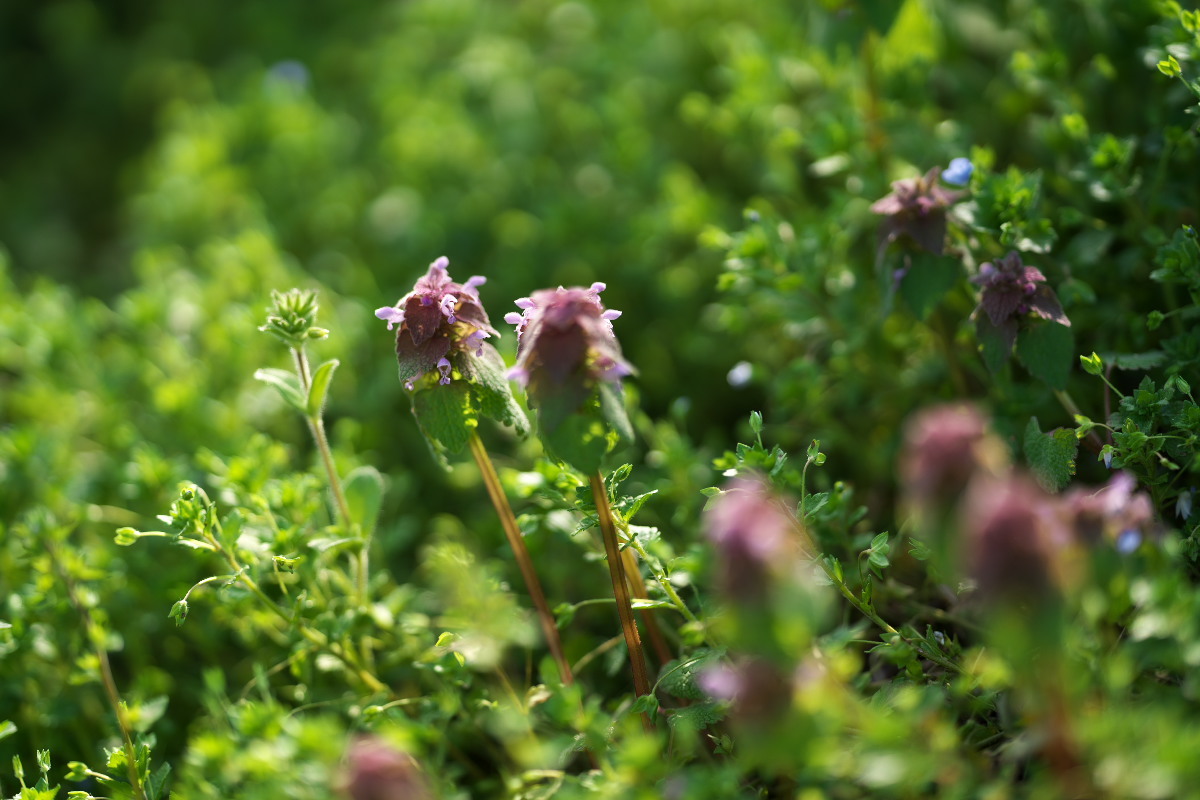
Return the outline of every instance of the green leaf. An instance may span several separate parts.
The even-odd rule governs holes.
[[[421,430],[436,460],[444,466],[448,466],[446,454],[458,453],[465,449],[478,424],[477,413],[471,402],[471,387],[464,381],[455,381],[446,385],[434,385],[419,390],[412,395],[412,409]]]
[[[899,293],[917,318],[924,320],[944,297],[958,282],[962,276],[962,268],[960,262],[953,258],[921,252],[911,254],[911,263],[899,285]]]
[[[1001,370],[1012,354],[1012,344],[1006,338],[1001,328],[992,324],[985,314],[980,314],[976,320],[976,335],[981,355],[988,370],[994,373]]]
[[[512,393],[510,381],[506,377],[505,365],[499,354],[493,347],[485,346],[480,357],[470,353],[461,353],[455,356],[454,363],[464,379],[470,383],[474,391],[476,405],[482,415],[514,428],[519,436],[524,437],[528,435],[530,428],[528,419]]]
[[[719,651],[701,649],[684,659],[677,659],[669,662],[662,667],[658,679],[657,687],[675,697],[686,700],[700,700],[708,698],[698,684],[698,678],[704,671],[717,663],[721,655]]]
[[[1140,353],[1127,353],[1106,355],[1105,360],[1113,364],[1115,368],[1123,370],[1144,371],[1158,367],[1165,363],[1167,357],[1164,351],[1148,351]]]
[[[1078,447],[1078,439],[1071,429],[1059,429],[1049,433],[1042,433],[1037,418],[1033,416],[1026,427],[1024,438],[1024,449],[1026,457],[1037,480],[1047,491],[1058,492],[1064,488],[1076,471],[1076,458]]]
[[[1053,322],[1039,320],[1019,332],[1016,345],[1016,355],[1032,375],[1048,384],[1053,389],[1064,389],[1075,359],[1073,334],[1070,328]]]
[[[271,368],[257,369],[253,377],[257,380],[270,384],[278,391],[286,403],[298,411],[305,413],[305,397],[296,374],[283,370]]]
[[[146,782],[146,786],[148,795],[148,800],[158,800],[165,795],[166,784],[172,770],[170,763],[163,763],[154,773],[149,776]]]
[[[0,723],[0,740],[1,740],[15,734],[18,729],[16,725],[9,720],[2,720]]]
[[[633,437],[619,392],[607,383],[601,383],[575,412],[567,413],[551,404],[558,398],[545,399],[538,409],[539,433],[544,446],[553,457],[571,465],[581,472],[589,475],[599,469],[605,455],[617,446],[622,436]],[[569,403],[571,398],[564,398]]]
[[[306,409],[308,416],[315,418],[321,414],[325,404],[333,373],[340,363],[336,358],[320,365],[313,374],[311,381],[306,403]]]
[[[649,610],[663,608],[675,608],[674,604],[668,601],[643,599],[644,598],[632,598],[630,602],[631,608],[638,610]]]
[[[683,727],[696,731],[702,730],[723,720],[726,715],[726,706],[722,703],[709,701],[695,704],[674,710],[668,718],[671,729]]]
[[[372,466],[363,466],[355,469],[346,477],[343,488],[352,520],[358,524],[364,534],[369,534],[376,526],[381,507],[384,490],[384,482],[381,473]]]

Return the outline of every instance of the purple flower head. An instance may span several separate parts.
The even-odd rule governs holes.
[[[1063,514],[1066,524],[1072,529],[1075,540],[1082,544],[1093,546],[1104,540],[1111,542],[1122,552],[1133,542],[1137,545],[1157,528],[1151,500],[1145,492],[1136,491],[1136,482],[1131,473],[1120,471],[1113,475],[1108,484],[1098,489],[1074,488],[1062,497]]]
[[[992,325],[1001,332],[1010,348],[1015,341],[1021,320],[1031,315],[1069,327],[1070,323],[1054,291],[1047,285],[1045,277],[1038,268],[1022,264],[1020,254],[1013,250],[1001,259],[981,265],[979,273],[970,280],[981,287],[979,303],[974,315],[984,312]]]
[[[1070,534],[1061,524],[1053,499],[1026,477],[1010,477],[1005,479],[973,481],[962,510],[962,526],[966,535],[968,570],[977,585],[981,597],[989,602],[1022,603],[1056,593],[1063,583],[1061,553],[1070,543]]]
[[[946,189],[939,184],[940,168],[934,167],[922,177],[893,181],[892,192],[874,203],[870,209],[875,213],[887,217],[880,231],[881,245],[885,245],[906,235],[921,249],[940,256],[944,249],[946,230],[946,209],[963,196],[963,192]]]
[[[437,371],[441,385],[450,383],[455,359],[461,355],[483,355],[484,339],[500,335],[492,326],[481,303],[477,288],[487,280],[475,275],[462,284],[454,282],[448,274],[448,259],[443,256],[433,262],[425,275],[418,280],[412,290],[393,306],[376,309],[375,316],[388,323],[388,330],[399,327],[396,336],[396,350],[402,382],[411,390],[415,382],[428,373]]]
[[[920,508],[935,503],[948,503],[958,497],[975,474],[982,472],[1000,473],[1006,465],[1007,448],[989,432],[987,420],[979,410],[969,405],[948,404],[936,406],[922,411],[912,417],[907,424],[900,466],[901,479],[907,498]]]
[[[708,509],[705,518],[707,536],[716,549],[719,568],[719,581],[726,594],[734,599],[751,600],[761,598],[766,588],[768,573],[801,541],[799,524],[783,502],[775,496],[762,480],[741,478],[720,494]]]
[[[552,394],[573,398],[581,403],[598,381],[619,383],[620,379],[633,373],[633,368],[624,360],[611,323],[621,315],[620,311],[605,309],[599,297],[606,285],[598,282],[586,289],[577,287],[538,291],[514,302],[522,312],[511,312],[505,316],[505,321],[516,326],[518,349],[516,364],[508,376],[526,386],[532,402],[536,404]]]
[[[961,186],[966,185],[969,181],[974,171],[974,167],[971,161],[964,157],[957,157],[952,160],[947,168],[942,174],[942,180],[947,183],[954,185]]]
[[[361,736],[353,741],[347,753],[345,770],[340,787],[350,800],[432,800],[433,796],[417,762],[408,754],[394,747],[378,736]]]

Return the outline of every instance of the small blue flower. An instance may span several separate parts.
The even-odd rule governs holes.
[[[1135,552],[1141,544],[1142,540],[1142,536],[1141,532],[1135,529],[1128,529],[1119,534],[1116,541],[1116,549],[1121,553],[1126,555]]]
[[[947,183],[960,186],[965,185],[969,182],[974,169],[973,165],[970,160],[964,157],[959,157],[953,159],[947,168],[942,174],[942,179]]]

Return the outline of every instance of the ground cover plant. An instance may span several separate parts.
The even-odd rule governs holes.
[[[73,1],[0,7],[0,65],[21,77],[0,98],[0,797],[33,798],[1191,797],[1199,780],[1200,542],[1194,505],[1200,467],[1199,11],[1173,2],[650,2],[636,5],[468,0],[312,3],[285,16],[266,1],[164,6]]]

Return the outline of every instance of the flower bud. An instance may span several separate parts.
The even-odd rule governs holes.
[[[599,298],[606,285],[598,282],[587,289],[576,287],[539,291],[515,302],[522,313],[510,312],[504,320],[516,326],[518,341],[517,363],[508,376],[526,387],[532,405],[541,405],[549,398],[566,398],[573,411],[585,401],[599,382],[618,384],[621,378],[631,374],[634,369],[624,360],[611,323],[621,315],[620,311],[606,310]]]
[[[800,540],[800,525],[779,498],[775,497],[763,481],[755,479],[739,479],[717,497],[707,511],[705,520],[708,538],[717,550],[718,580],[722,591],[732,599],[740,601],[756,601],[762,599],[768,586],[771,572],[787,554],[795,549]]]
[[[433,795],[416,761],[409,755],[376,736],[362,736],[354,741],[349,748],[343,787],[346,796],[351,800],[432,800]]]
[[[892,193],[875,202],[871,207],[872,212],[886,217],[879,234],[881,247],[901,238],[908,238],[920,249],[936,255],[941,255],[944,248],[947,228],[946,209],[962,197],[962,192],[945,189],[938,182],[940,168],[935,167],[923,176],[892,182]]]

